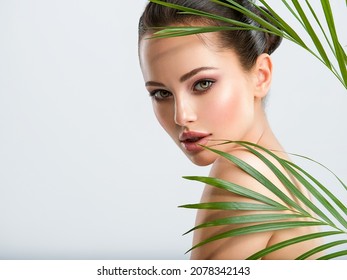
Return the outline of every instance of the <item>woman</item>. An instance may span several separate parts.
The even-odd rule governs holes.
[[[139,56],[146,87],[152,99],[154,112],[161,125],[192,162],[201,166],[212,165],[209,176],[224,179],[258,192],[276,201],[281,201],[264,186],[237,167],[214,153],[204,149],[201,145],[211,146],[219,143],[223,140],[240,140],[252,142],[273,150],[282,151],[283,149],[270,128],[263,106],[263,102],[270,88],[272,75],[272,63],[270,55],[280,44],[281,38],[263,32],[245,31],[227,31],[161,39],[148,39],[158,30],[152,27],[178,26],[218,26],[227,24],[215,20],[189,15],[179,14],[177,10],[149,2],[140,20],[139,27]],[[313,227],[300,228],[251,234],[218,240],[192,250],[191,259],[244,259],[260,250],[287,239],[315,232]],[[250,164],[267,177],[292,199],[298,201],[281,183],[262,161],[249,152],[233,144],[218,145],[218,149],[231,154]],[[168,2],[180,5],[256,25],[252,20],[229,8],[208,1],[169,0]],[[268,254],[264,259],[293,259],[315,246],[317,241],[306,241]],[[252,200],[206,185],[202,195],[201,202],[226,201],[252,202]],[[198,210],[196,224],[234,215],[251,214],[239,211]],[[237,224],[199,229],[194,232],[193,244],[196,244],[216,234],[238,227]],[[243,5],[251,9],[250,1],[237,1]],[[277,152],[279,156],[287,158],[284,153]],[[305,194],[304,189],[299,187]]]

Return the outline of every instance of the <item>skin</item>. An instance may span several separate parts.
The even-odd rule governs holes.
[[[282,151],[283,149],[271,130],[262,105],[262,100],[269,91],[272,75],[272,61],[268,54],[261,54],[252,69],[246,71],[242,66],[236,53],[231,49],[219,49],[214,42],[219,39],[215,32],[202,35],[195,35],[162,39],[140,40],[140,63],[147,90],[151,93],[154,112],[160,124],[192,162],[201,166],[212,165],[209,176],[227,180],[261,193],[279,202],[278,198],[258,182],[229,162],[205,149],[190,151],[179,141],[182,133],[194,131],[208,135],[206,145],[211,146],[221,142],[221,140],[242,140],[256,143],[270,149]],[[286,239],[313,232],[317,229],[311,228],[294,229],[245,235],[215,241],[192,250],[191,259],[244,259],[259,250]],[[259,170],[295,201],[298,200],[291,195],[266,166],[258,158],[246,151],[232,144],[218,146],[219,150],[227,152],[240,158]],[[206,185],[200,202],[225,201],[255,202],[249,199]],[[292,259],[316,245],[316,242],[310,241],[288,247],[267,255],[264,259]],[[198,210],[196,220],[197,224],[225,217],[249,214],[251,212],[238,211]],[[238,227],[236,224],[195,230],[192,244],[198,243],[213,235]],[[277,153],[282,157],[287,158],[284,153]]]

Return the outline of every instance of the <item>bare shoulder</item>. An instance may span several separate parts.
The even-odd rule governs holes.
[[[272,231],[246,235],[234,235],[236,236],[221,239],[206,244],[193,250],[191,257],[193,259],[244,259],[256,252],[266,247],[273,234]],[[230,161],[220,157],[214,164],[210,173],[210,177],[222,179],[236,184],[258,192],[271,198],[277,200],[277,198],[265,187],[259,182]],[[201,202],[243,202],[258,203],[258,202],[218,188],[207,185],[204,190]],[[196,222],[197,225],[215,220],[244,215],[256,214],[259,211],[221,210],[198,210]],[[235,230],[241,226],[245,226],[245,224],[230,224],[221,226],[199,229],[195,231],[193,241],[194,245],[211,237]],[[238,149],[231,154],[254,168],[267,177],[271,176],[271,171],[261,160],[251,153],[242,149]]]
[[[309,229],[304,229],[292,230],[270,231],[244,235],[238,235],[217,240],[206,244],[193,250],[191,257],[193,259],[244,259],[258,251],[284,240],[308,233]],[[250,175],[228,160],[223,158],[218,158],[211,170],[210,176],[232,182],[236,184],[255,191],[283,204],[279,198],[265,186]],[[264,162],[255,155],[248,151],[243,149],[238,149],[229,154],[241,160],[262,174],[270,182],[289,196],[292,196],[270,169]],[[260,203],[249,198],[247,198],[207,185],[202,196],[202,202],[241,202]],[[197,214],[196,225],[219,219],[244,215],[259,214],[264,213],[264,211],[206,210],[199,210]],[[214,227],[199,229],[195,231],[193,241],[194,245],[214,236],[233,231],[241,226],[251,226],[256,223],[251,223],[247,224],[231,224]],[[294,259],[301,250],[300,246],[296,245],[268,256],[269,259]],[[280,164],[263,153],[262,154],[268,158],[274,165],[282,171],[284,171]],[[310,248],[316,244],[305,243],[305,249]]]
[[[257,192],[262,194],[277,201],[280,201],[277,196],[259,181],[236,165],[227,159],[221,157],[216,160],[211,170],[210,176],[232,182],[239,185]],[[259,157],[247,150],[243,148],[239,148],[231,152],[230,155],[236,158],[241,161],[248,166],[257,173],[263,177],[266,181],[270,182],[282,191],[287,192],[286,188],[283,185],[269,167]],[[275,160],[263,151],[259,150],[257,151],[266,158],[281,171],[285,172],[281,165]]]

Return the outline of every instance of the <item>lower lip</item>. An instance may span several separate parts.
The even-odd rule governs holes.
[[[198,152],[203,150],[204,148],[199,145],[201,145],[205,146],[209,140],[207,137],[205,137],[195,142],[181,142],[182,146],[189,152]]]

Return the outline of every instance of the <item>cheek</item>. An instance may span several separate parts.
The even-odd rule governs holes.
[[[175,130],[174,117],[174,113],[172,108],[173,107],[168,104],[157,104],[154,100],[153,103],[153,110],[156,117],[158,121],[165,131],[170,135],[172,135],[174,128]]]
[[[220,128],[226,132],[233,130],[234,132],[241,129],[251,121],[253,117],[253,112],[252,101],[247,93],[241,88],[238,88],[227,91],[219,92],[218,96],[211,101],[209,110],[205,110],[208,115],[209,123],[215,127],[217,124],[219,129]]]

